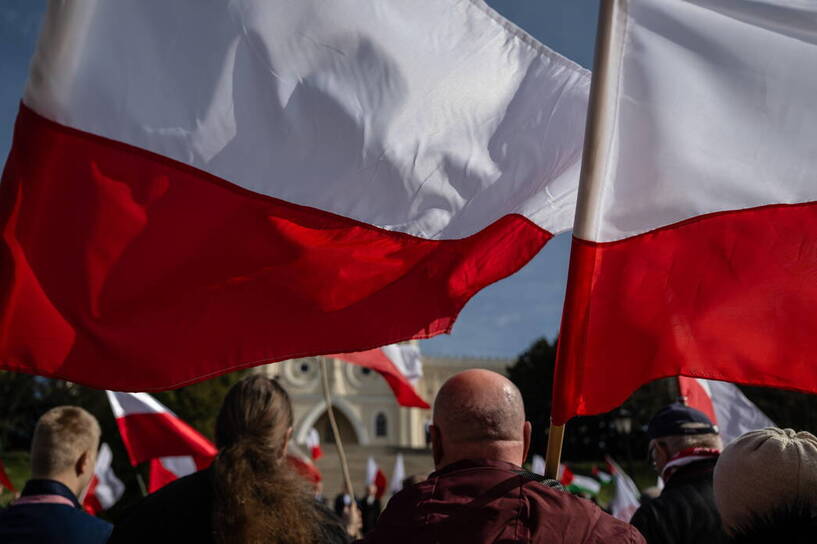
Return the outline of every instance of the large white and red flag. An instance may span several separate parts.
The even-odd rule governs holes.
[[[235,369],[300,356],[354,351],[449,332],[460,309],[478,290],[520,269],[553,235],[571,228],[589,85],[588,72],[543,46],[478,0],[299,0],[268,0],[125,2],[51,1],[31,68],[0,190],[0,324],[0,368],[64,378],[100,388],[133,391],[167,389]]]
[[[817,392],[817,334],[817,158],[817,4],[808,2],[632,0],[614,3],[609,45],[598,58],[607,60],[594,83],[594,129],[587,137],[592,148],[579,192],[570,268],[554,388],[553,421],[558,424],[576,415],[605,412],[620,404],[640,385],[661,377],[683,375]]]
[[[773,421],[745,396],[736,385],[726,382],[684,377],[678,377],[680,395],[685,399],[686,404],[707,414],[713,422],[718,425],[720,435],[726,445],[746,432],[775,426]]]
[[[336,354],[331,356],[353,364],[374,370],[382,376],[392,390],[399,405],[406,407],[417,407],[427,409],[431,407],[415,389],[415,385],[422,375],[422,362],[419,347],[413,342],[386,346],[365,351],[340,354]]]
[[[83,508],[91,514],[96,515],[114,505],[124,493],[125,486],[112,469],[112,463],[113,457],[111,449],[107,443],[102,443],[97,456],[94,473],[83,501]]]
[[[131,393],[106,391],[124,444],[132,465],[150,461],[150,474],[149,491],[153,492],[169,482],[192,473],[209,465],[218,453],[215,446],[206,438],[147,393]]]

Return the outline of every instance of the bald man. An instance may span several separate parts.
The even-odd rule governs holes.
[[[531,425],[526,420],[520,391],[508,379],[494,372],[474,369],[459,373],[448,380],[439,391],[433,407],[433,424],[430,428],[432,448],[436,471],[425,481],[403,490],[394,496],[379,519],[376,529],[366,538],[365,543],[531,542],[568,543],[644,543],[643,538],[632,526],[612,518],[590,502],[571,495],[552,486],[557,485],[521,468],[530,447]]]

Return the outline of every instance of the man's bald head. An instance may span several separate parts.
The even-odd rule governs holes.
[[[444,456],[451,462],[456,459],[477,455],[482,457],[497,456],[496,450],[514,450],[514,463],[521,464],[523,459],[516,460],[517,454],[523,454],[529,440],[529,425],[525,423],[524,405],[518,388],[504,376],[487,370],[475,369],[462,372],[452,377],[441,388],[434,402],[433,417],[437,446],[445,449]],[[435,459],[439,464],[441,459]]]

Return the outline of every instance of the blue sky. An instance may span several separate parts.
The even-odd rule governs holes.
[[[422,350],[428,354],[494,357],[515,357],[540,336],[555,337],[558,331],[565,286],[570,242],[569,235],[563,234],[555,238],[525,267],[516,274],[485,289],[472,299],[462,312],[451,335],[441,336],[422,342]],[[488,0],[488,4],[549,47],[589,68],[592,62],[598,0]],[[45,0],[4,0],[0,6],[0,158],[4,162],[10,146],[14,120],[45,4]]]

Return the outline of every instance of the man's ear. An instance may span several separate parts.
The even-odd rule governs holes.
[[[439,427],[432,424],[429,428],[431,440],[433,458],[436,468],[443,468],[439,466],[442,460],[444,455],[442,441],[442,436]]]
[[[79,478],[93,471],[94,468],[91,464],[91,451],[84,451],[77,460],[74,468],[76,476]]]
[[[521,465],[527,459],[531,443],[532,427],[531,423],[525,420],[523,428],[523,445],[524,445]]]

